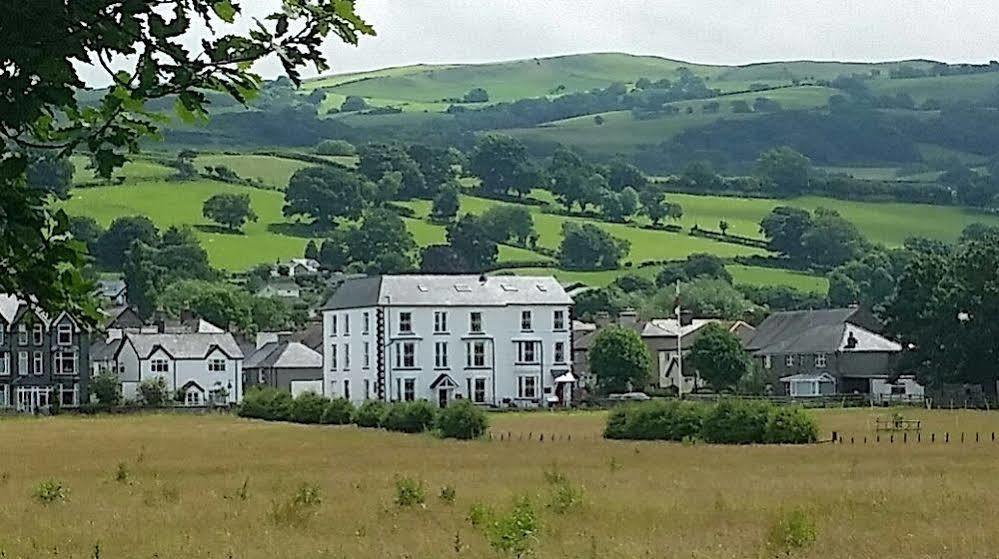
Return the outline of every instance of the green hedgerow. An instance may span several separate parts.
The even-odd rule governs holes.
[[[442,437],[468,440],[482,437],[486,432],[488,425],[488,419],[485,411],[468,400],[456,400],[444,409],[437,413],[436,428]]]

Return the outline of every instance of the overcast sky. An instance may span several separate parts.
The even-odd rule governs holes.
[[[325,47],[336,73],[418,63],[484,62],[574,53],[613,51],[654,55],[700,63],[732,64],[797,59],[872,61],[914,58],[981,63],[999,57],[999,13],[993,0],[499,0],[357,0],[358,12],[375,27],[378,37],[364,38],[356,49],[331,42]],[[242,0],[246,15],[264,15],[279,5],[278,0]],[[268,79],[279,75],[279,64],[269,59],[256,68]],[[106,81],[99,71],[89,69],[85,74],[92,86]]]

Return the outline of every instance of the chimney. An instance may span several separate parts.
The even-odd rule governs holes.
[[[852,331],[850,331],[846,342],[846,347],[849,349],[853,349],[857,347],[858,343],[857,339]]]
[[[693,312],[688,310],[681,310],[680,315],[680,327],[690,326],[692,324],[694,316]]]
[[[620,326],[627,327],[632,327],[637,324],[638,318],[638,313],[633,309],[629,308],[620,312],[618,316],[618,322]]]
[[[180,314],[180,321],[183,323],[191,322],[195,320],[195,315],[193,311],[189,309],[183,309]]]
[[[598,328],[603,328],[609,325],[611,321],[609,313],[605,311],[601,311],[596,314],[595,318],[595,322]]]
[[[291,332],[281,332],[277,334],[277,339],[278,343],[284,343],[293,341],[294,334]]]

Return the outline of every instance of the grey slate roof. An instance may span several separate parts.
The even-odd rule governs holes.
[[[244,369],[267,368],[294,368],[298,369],[307,368],[322,368],[322,355],[310,348],[298,342],[271,342],[264,345],[251,354],[244,362]]]
[[[772,314],[760,324],[746,346],[748,350],[756,353],[777,355],[788,354],[833,353],[844,349],[845,341],[851,332],[867,341],[866,348],[853,348],[854,351],[900,351],[900,346],[863,327],[854,324],[857,308],[832,309],[779,312]]]
[[[129,333],[125,336],[130,340],[140,358],[147,359],[157,348],[161,348],[175,359],[204,359],[213,348],[217,347],[231,358],[242,359],[244,354],[230,333],[200,333],[156,334]]]
[[[126,290],[126,285],[124,281],[120,279],[102,279],[97,281],[97,290],[100,295],[107,298],[113,298],[118,296]]]
[[[324,307],[324,310],[331,310],[375,306],[496,306],[541,304],[556,305],[572,305],[572,300],[561,285],[552,277],[504,276],[481,277],[474,275],[398,275],[350,279],[343,282]]]
[[[91,345],[89,354],[91,361],[108,361],[113,360],[115,355],[123,342],[122,338],[115,339],[99,340]]]

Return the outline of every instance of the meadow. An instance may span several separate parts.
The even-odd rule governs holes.
[[[511,432],[513,442],[461,442],[359,429],[257,422],[225,416],[158,415],[84,418],[0,419],[0,440],[9,441],[0,463],[0,522],[8,527],[0,537],[0,554],[12,558],[222,557],[259,558],[378,558],[501,557],[468,518],[474,505],[506,512],[517,495],[529,497],[540,523],[532,544],[536,557],[596,558],[675,557],[713,558],[786,556],[829,559],[843,558],[992,557],[999,537],[987,521],[999,507],[999,478],[991,474],[999,454],[999,444],[822,444],[798,447],[762,446],[735,447],[606,441],[598,437],[603,415],[597,413],[492,415],[494,434]],[[964,425],[996,430],[999,416],[983,412],[905,411],[924,419],[924,429]],[[886,410],[816,410],[823,432],[844,424],[869,434],[872,418]],[[774,528],[795,515],[813,526],[814,541],[789,550]],[[397,505],[397,480],[409,478],[425,489],[424,505]],[[44,504],[32,493],[46,479],[63,483],[65,498]],[[577,491],[570,507],[564,507],[549,481],[557,472]],[[553,440],[537,441],[542,432],[574,435]],[[295,495],[312,505],[295,508],[287,505]],[[454,489],[452,503],[438,497],[446,486]]]

